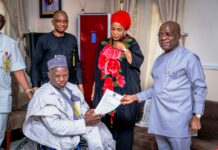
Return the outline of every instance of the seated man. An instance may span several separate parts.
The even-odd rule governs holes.
[[[50,82],[46,83],[35,92],[34,96],[30,102],[28,108],[26,119],[23,127],[23,131],[26,136],[36,142],[46,146],[60,150],[69,150],[76,149],[81,139],[85,139],[88,145],[88,150],[115,150],[115,142],[106,126],[100,122],[102,115],[98,114],[95,114],[93,109],[90,109],[84,99],[83,95],[76,85],[72,84],[68,82],[68,76],[69,74],[67,66],[66,57],[62,55],[56,55],[55,58],[48,61],[48,68],[49,70],[48,75]]]

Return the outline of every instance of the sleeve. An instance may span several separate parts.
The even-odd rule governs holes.
[[[151,86],[151,87],[144,91],[137,93],[136,95],[138,99],[139,104],[141,102],[152,98],[154,91],[154,85]],[[153,78],[153,70],[156,64],[156,60],[153,65],[152,69],[151,73],[152,71],[151,75]]]
[[[25,64],[23,60],[23,58],[17,44],[17,42],[13,41],[13,46],[12,44],[13,49],[11,53],[11,60],[10,67],[12,72],[15,71],[23,69],[25,69]]]
[[[43,122],[50,132],[56,135],[65,136],[71,136],[76,135],[85,134],[86,132],[85,120],[84,119],[76,120],[65,120],[60,117],[61,116],[56,114],[58,113],[54,113],[53,115],[46,116],[42,116],[41,118]],[[55,106],[51,105],[50,106],[46,106],[46,110],[47,112],[50,111],[50,112],[55,111],[59,112]]]
[[[187,75],[191,83],[193,92],[193,101],[194,99],[193,108],[193,113],[198,113],[203,114],[205,102],[205,100],[207,92],[207,88],[205,80],[204,71],[203,73],[203,68],[199,59],[197,55],[191,54],[193,55],[190,55],[187,68]]]
[[[137,68],[139,69],[143,62],[144,58],[144,57],[138,44],[135,39],[129,48],[131,52],[132,58],[132,63],[129,65],[132,67]]]
[[[76,67],[77,71],[76,69],[76,76],[77,80],[78,84],[77,82],[78,86],[80,84],[82,84],[82,73],[81,64],[78,52],[78,48],[77,41],[75,38],[76,42],[75,54],[76,62]]]
[[[138,101],[139,103],[146,100],[151,98],[153,94],[153,86],[151,87],[150,88],[146,90],[136,94],[136,95],[138,99]]]
[[[95,79],[95,83],[98,79],[99,81],[100,74],[100,70],[98,68],[98,61],[100,53],[100,52],[103,48],[104,47],[100,44],[98,47],[96,55],[95,68],[95,77],[94,75]]]
[[[32,86],[35,87],[40,87],[41,76],[40,75],[40,64],[42,60],[43,52],[44,47],[43,46],[44,38],[42,37],[40,37],[36,45],[36,47],[34,51],[32,52],[32,56],[31,71],[31,78]]]
[[[93,106],[95,109],[100,101],[102,89],[101,91],[101,79],[100,81],[101,77],[101,73],[99,69],[98,68],[98,60],[100,53],[101,49],[102,50],[103,47],[100,43],[97,50],[96,58],[95,67],[94,82],[95,82],[94,95],[93,102]]]

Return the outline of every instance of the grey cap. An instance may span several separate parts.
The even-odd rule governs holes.
[[[51,59],[47,62],[48,68],[48,70],[50,70],[54,68],[61,67],[68,67],[67,64],[66,57],[63,55],[55,55],[55,57]]]

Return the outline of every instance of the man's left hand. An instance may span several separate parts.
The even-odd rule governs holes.
[[[202,129],[201,128],[201,125],[200,118],[198,118],[195,116],[193,116],[190,122],[189,128],[190,132],[190,134],[196,134],[198,130]]]
[[[29,100],[31,100],[33,96],[34,92],[33,89],[28,89],[24,92],[26,93]]]

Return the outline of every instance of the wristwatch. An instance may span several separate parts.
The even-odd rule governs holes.
[[[123,50],[121,51],[125,51],[124,52],[128,49],[125,47],[121,49]]]
[[[201,114],[196,113],[195,115],[199,120],[201,118]]]

